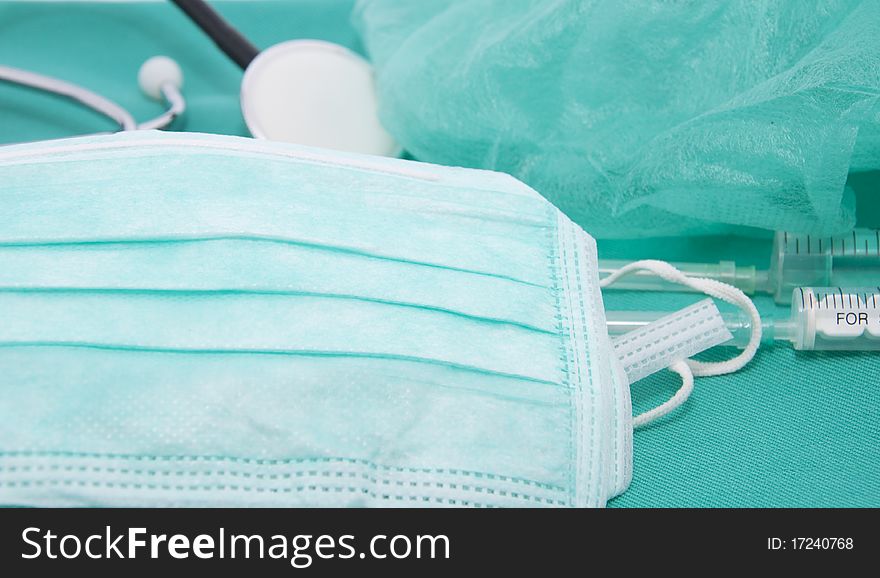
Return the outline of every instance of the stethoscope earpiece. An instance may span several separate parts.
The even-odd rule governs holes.
[[[241,108],[248,129],[255,138],[382,156],[398,156],[402,151],[379,121],[377,96],[371,65],[365,58],[340,45],[318,40],[294,40],[280,43],[260,52],[202,0],[172,0],[203,29],[226,54],[244,70],[240,94]],[[176,61],[166,56],[154,56],[144,62],[138,72],[138,82],[142,91],[152,99],[166,102],[167,108],[163,115],[139,124],[125,108],[83,87],[54,78],[0,65],[0,80],[68,98],[115,121],[123,131],[166,128],[186,111],[186,103],[182,93],[184,74]]]
[[[5,82],[45,92],[68,99],[94,111],[110,119],[119,125],[119,130],[123,131],[166,128],[186,111],[186,103],[181,91],[183,76],[181,69],[174,60],[163,56],[157,56],[149,59],[141,66],[138,77],[140,86],[147,95],[157,100],[166,100],[168,107],[164,113],[148,121],[138,124],[130,113],[117,103],[81,86],[52,77],[7,66],[0,66],[0,82]]]
[[[145,61],[141,66],[138,73],[138,83],[144,93],[155,101],[163,99],[162,87],[168,84],[173,85],[179,92],[183,86],[183,73],[176,61],[166,56],[155,56]]]
[[[141,65],[138,74],[138,82],[141,89],[146,95],[155,100],[160,101],[164,100],[167,104],[167,111],[155,119],[139,124],[138,129],[158,129],[168,127],[186,111],[186,103],[182,93],[184,78],[183,72],[175,60],[166,56],[157,55],[150,58]]]

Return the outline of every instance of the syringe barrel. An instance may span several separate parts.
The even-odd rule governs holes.
[[[880,351],[880,287],[843,288],[839,287],[804,287],[793,290],[791,301],[791,318],[788,338],[797,350],[807,350]]]
[[[848,234],[834,237],[823,237],[812,235],[778,232],[775,237],[771,266],[766,290],[773,294],[776,301],[782,304],[787,303],[794,289],[801,287],[859,287],[877,282],[880,277],[880,231],[869,229],[855,229]]]
[[[669,311],[630,311],[608,310],[606,314],[606,325],[610,336],[615,337],[649,324],[669,314]],[[733,339],[720,345],[742,348],[746,347],[751,335],[751,321],[749,317],[740,311],[722,313],[722,317],[728,330],[732,333]],[[772,343],[774,336],[772,319],[763,320],[763,343]]]
[[[754,266],[737,266],[733,261],[721,261],[716,263],[670,263],[675,267],[688,276],[712,279],[736,286],[747,294],[753,294],[756,288],[756,270]],[[689,292],[689,288],[680,284],[666,281],[650,271],[638,271],[622,278],[611,286],[612,289],[640,290],[645,291],[662,291]],[[632,261],[599,259],[599,273],[602,280],[631,262]]]

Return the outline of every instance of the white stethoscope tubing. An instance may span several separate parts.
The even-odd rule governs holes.
[[[0,66],[0,80],[10,83],[64,97],[91,109],[116,122],[122,130],[133,130],[137,128],[137,124],[132,115],[119,105],[91,91],[74,84],[51,77],[7,66]]]
[[[139,124],[137,128],[143,130],[156,129],[162,129],[168,127],[179,117],[186,111],[186,104],[181,92],[173,83],[166,83],[161,86],[160,91],[168,106],[167,110],[162,114],[153,119]]]
[[[126,109],[111,100],[80,86],[52,77],[12,67],[0,65],[0,81],[9,83],[63,97],[80,104],[114,121],[122,131],[145,129],[159,129],[167,127],[186,111],[186,103],[180,89],[181,79],[169,81],[159,80],[158,92],[167,103],[167,110],[157,117],[139,124]],[[142,87],[147,91],[147,87]]]

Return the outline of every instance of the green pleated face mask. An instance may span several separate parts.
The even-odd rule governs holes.
[[[24,505],[356,505],[596,506],[625,489],[631,475],[631,421],[627,374],[606,332],[593,240],[532,190],[506,175],[273,145],[245,139],[186,134],[139,133],[0,148],[0,503]]]

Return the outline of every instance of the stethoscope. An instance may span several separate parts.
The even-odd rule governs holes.
[[[319,40],[294,40],[281,43],[262,51],[255,47],[203,0],[172,0],[229,58],[244,70],[240,94],[241,111],[248,129],[253,137],[347,151],[387,156],[398,156],[400,148],[382,126],[378,117],[378,104],[371,66],[364,58],[342,46]],[[6,66],[0,66],[0,80],[67,98],[110,118],[124,131],[167,128],[185,113],[186,103],[182,93],[183,73],[176,61],[164,56],[156,56],[146,61],[140,68],[138,82],[143,92],[152,98],[166,102],[166,111],[156,118],[140,123],[122,106],[83,87],[55,78]]]
[[[122,106],[98,94],[78,85],[49,76],[11,67],[0,65],[0,81],[10,83],[63,97],[78,103],[104,116],[117,123],[120,131],[124,131],[167,128],[186,111],[186,102],[181,92],[183,77],[181,69],[172,59],[160,55],[147,60],[141,67],[138,76],[140,86],[144,93],[157,100],[164,99],[167,104],[167,110],[153,119],[140,123]]]

